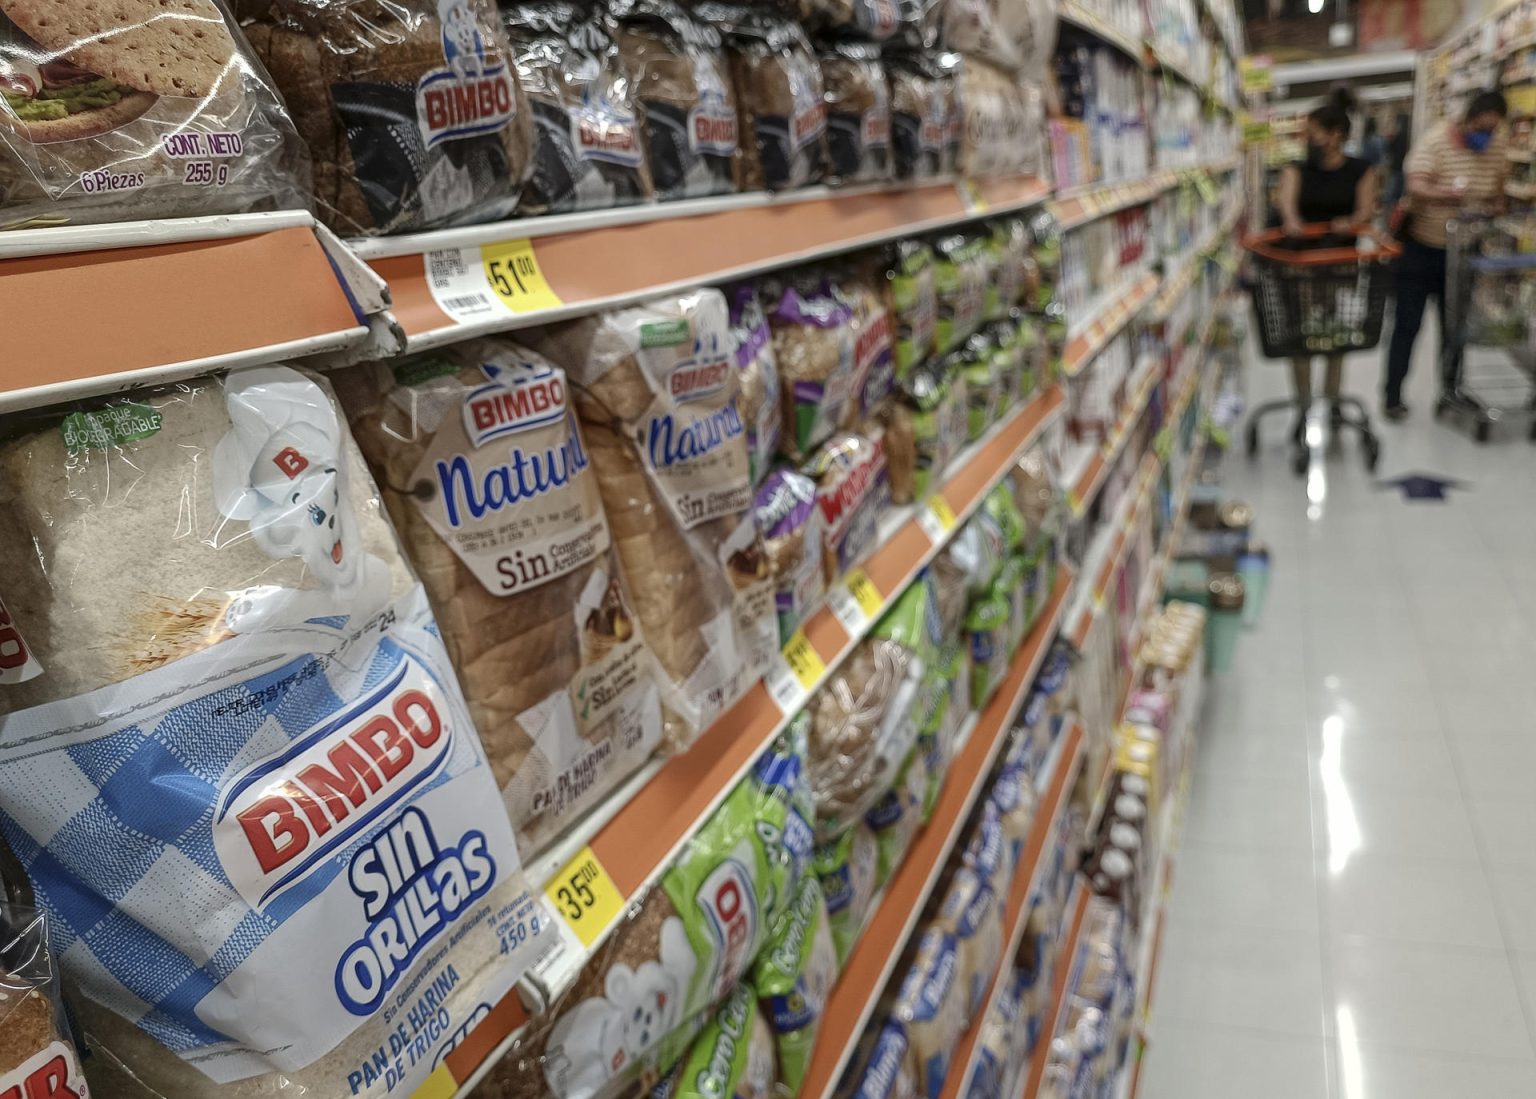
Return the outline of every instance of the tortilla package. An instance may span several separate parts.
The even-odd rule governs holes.
[[[513,213],[532,162],[532,118],[494,0],[243,0],[244,33],[278,85],[312,154],[314,195],[321,220],[342,234],[363,235],[407,232],[502,219]]]
[[[749,985],[738,984],[665,1079],[649,1092],[650,1099],[771,1099],[777,1080],[774,1038]]]
[[[503,6],[505,24],[516,61],[518,78],[531,104],[534,128],[532,169],[519,211],[528,214],[604,208],[652,200],[654,191],[632,84],[621,63],[607,14],[568,0],[538,0]]]
[[[394,363],[376,364],[343,374],[338,384],[357,439],[378,480],[388,511],[417,565],[524,852],[543,845],[647,759],[662,740],[659,696],[628,592],[621,578],[591,461],[570,408],[566,375],[546,360],[507,341],[476,341]]]
[[[687,745],[759,677],[778,646],[772,585],[755,523],[745,424],[739,410],[740,372],[734,367],[727,304],[719,290],[705,289],[527,334],[535,348],[566,369],[621,566],[647,645],[658,661],[666,730],[674,744]]]
[[[0,832],[31,880],[90,1046],[92,1090],[115,1097],[410,1096],[484,1002],[496,1003],[551,943],[524,882],[513,836],[422,587],[405,563],[366,469],[322,381],[292,368],[272,365],[13,420],[0,447],[0,567],[7,609],[29,659],[0,678]],[[374,1056],[398,1041],[396,1059]]]
[[[817,877],[806,874],[798,892],[758,958],[752,979],[776,1039],[780,1081],[784,1095],[798,1096],[814,1050],[817,1029],[838,972],[838,960],[825,900]]]
[[[268,78],[237,37],[219,0],[119,0],[109,5],[67,0],[0,0],[0,229],[70,223],[220,214],[304,206],[309,174],[303,146]]]
[[[734,192],[739,137],[737,104],[719,30],[694,18],[669,0],[614,0],[609,9],[619,23],[618,39],[621,59],[630,79],[647,144],[648,161],[657,196],[662,199],[692,198]]]

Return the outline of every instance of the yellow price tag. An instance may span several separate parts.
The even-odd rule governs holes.
[[[586,847],[546,885],[545,894],[558,914],[584,946],[590,947],[623,910],[626,901],[590,847]]]
[[[532,242],[525,238],[483,245],[480,250],[482,265],[491,290],[507,309],[516,314],[558,308],[563,303],[549,285],[540,267]]]
[[[783,647],[783,657],[791,673],[803,689],[810,692],[826,673],[826,665],[809,641],[802,629],[797,629],[790,639]]]
[[[883,596],[863,569],[855,569],[847,575],[846,586],[856,603],[866,616],[873,618],[882,608],[884,601]]]
[[[411,1099],[450,1099],[457,1094],[459,1085],[446,1064],[440,1064],[424,1083],[412,1093]]]
[[[929,507],[942,529],[948,532],[956,526],[957,518],[951,507],[941,495],[934,495],[929,502]]]
[[[975,214],[985,213],[989,209],[989,205],[979,186],[975,181],[967,179],[960,182],[961,196],[968,213]]]

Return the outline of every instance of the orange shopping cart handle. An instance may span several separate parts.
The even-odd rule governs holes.
[[[1330,224],[1318,223],[1304,226],[1299,237],[1287,234],[1284,229],[1273,229],[1244,238],[1243,245],[1246,250],[1275,262],[1297,266],[1317,266],[1356,262],[1363,258],[1378,261],[1392,260],[1401,254],[1401,246],[1390,237],[1369,225],[1351,225],[1349,232],[1369,238],[1376,242],[1377,250],[1373,253],[1362,253],[1354,246],[1310,250],[1283,247],[1287,240],[1314,240],[1335,234]]]

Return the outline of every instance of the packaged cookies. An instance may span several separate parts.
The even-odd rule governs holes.
[[[829,278],[804,270],[784,280],[766,279],[760,289],[768,316],[781,383],[784,414],[780,448],[792,459],[804,458],[846,419],[850,402],[856,400],[856,333],[853,310]]]
[[[9,900],[9,890],[0,887],[0,1095],[20,1099],[87,1096],[87,1086],[63,1010],[56,962],[49,948],[45,914],[31,904],[29,887],[18,891],[26,900]],[[8,854],[0,838],[0,873],[5,869]]]
[[[664,713],[672,740],[686,745],[758,678],[778,644],[772,589],[752,513],[752,489],[744,423],[738,406],[740,379],[731,357],[732,343],[726,301],[718,290],[706,289],[529,333],[534,346],[567,371],[609,524],[646,644],[658,661]]]
[[[622,65],[607,13],[571,0],[533,0],[504,6],[503,15],[519,78],[534,118],[532,167],[519,210],[527,214],[603,208],[651,200],[654,192],[633,85]]]
[[[0,498],[9,520],[0,534],[1,597],[28,652],[31,678],[0,676],[0,825],[46,911],[59,915],[49,933],[91,1047],[92,1091],[113,1096],[411,1095],[456,1031],[506,994],[551,941],[524,883],[514,837],[424,592],[401,553],[363,461],[323,381],[290,367],[268,365],[32,414],[7,422],[0,450]],[[389,1075],[372,1067],[371,1055],[405,1024],[422,1057]],[[439,989],[431,1024],[384,1017],[401,989]],[[37,790],[67,788],[70,799],[37,798]]]
[[[878,524],[891,499],[883,436],[878,433],[868,438],[850,433],[841,433],[826,441],[803,466],[801,471],[816,483],[818,504],[823,522],[823,557],[826,580],[829,585],[866,557],[878,543]]]
[[[786,642],[813,608],[819,604],[827,586],[823,557],[824,522],[817,501],[815,482],[789,467],[780,467],[771,472],[757,491],[755,501],[756,516],[775,593],[774,598],[781,642]]]
[[[661,714],[652,667],[618,563],[589,454],[578,429],[565,372],[510,341],[474,341],[395,363],[381,363],[344,374],[338,383],[357,438],[377,477],[386,506],[425,582],[443,634],[523,848],[538,849],[645,760],[661,741]]]
[[[694,198],[734,192],[739,130],[737,103],[719,29],[696,19],[670,0],[614,0],[609,9],[618,22],[617,36],[621,61],[629,78],[646,143],[648,165],[658,199]]]
[[[362,235],[407,232],[506,218],[514,209],[532,160],[532,120],[495,4],[490,0],[278,0],[245,5],[257,13],[242,29],[280,89],[312,154],[314,196],[320,218],[341,234]]]
[[[757,486],[767,474],[781,438],[781,389],[770,329],[757,290],[753,285],[744,283],[726,290],[729,306],[733,357],[740,374],[739,407],[746,429],[751,481]]]
[[[801,26],[765,8],[706,0],[694,6],[696,15],[721,27],[725,37],[740,120],[737,171],[739,191],[791,189],[821,182],[825,168],[827,107],[820,67]]]
[[[72,0],[29,0],[0,6],[0,229],[71,223],[220,214],[304,206],[309,180],[303,147],[280,99],[233,29],[219,0],[121,0],[108,6]]]
[[[807,876],[759,957],[753,972],[752,982],[772,1030],[778,1054],[779,1082],[784,1096],[798,1095],[808,1069],[820,1020],[838,972],[838,959],[821,885],[815,876]]]
[[[891,147],[891,118],[889,92],[878,46],[870,43],[838,39],[821,51],[821,67],[827,107],[827,174],[829,182],[864,183],[889,180],[892,170]]]

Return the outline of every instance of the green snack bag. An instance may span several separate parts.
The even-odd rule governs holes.
[[[798,1094],[810,1061],[821,1016],[838,973],[838,957],[822,889],[814,877],[808,877],[755,965],[752,981],[777,1044],[780,1090],[789,1097]]]
[[[1030,282],[1033,263],[1029,233],[1022,217],[1009,217],[994,223],[990,228],[989,246],[996,258],[996,272],[993,283],[996,289],[993,307],[988,310],[988,318],[994,320],[1003,319],[1011,310],[1020,305],[1031,292]]]
[[[864,927],[877,889],[878,861],[878,843],[871,829],[862,820],[836,839],[818,848],[814,860],[817,878],[822,888],[839,965],[845,962]]]
[[[975,331],[982,319],[985,307],[985,266],[982,260],[979,242],[960,234],[952,234],[935,240],[935,284],[938,306],[935,330],[935,348],[937,353],[946,354],[956,348]]]
[[[769,1099],[774,1093],[776,1078],[773,1034],[758,1008],[752,988],[738,982],[666,1077],[651,1092],[652,1099]]]
[[[1014,317],[1016,344],[1019,366],[1017,392],[1019,400],[1026,400],[1045,384],[1046,348],[1041,321],[1031,314],[1020,312]]]
[[[894,355],[897,378],[902,380],[916,366],[926,360],[934,351],[937,302],[935,282],[935,257],[931,247],[920,240],[904,240],[888,248],[888,260],[884,274],[889,290],[890,307],[895,319]]]
[[[1003,380],[999,370],[1000,363],[995,355],[995,346],[989,334],[984,330],[971,337],[956,358],[962,376],[966,384],[966,405],[967,411],[965,437],[969,442],[979,439],[998,418],[1003,398]]]
[[[1004,550],[1010,554],[1018,552],[1022,547],[1025,529],[1025,520],[1009,485],[1004,480],[990,490],[984,502],[984,508],[1002,530]]]
[[[902,505],[925,498],[934,488],[962,440],[954,439],[949,429],[950,380],[939,362],[929,361],[917,366],[899,383],[895,401],[890,410],[884,441],[892,503]]]
[[[921,736],[903,763],[893,786],[866,815],[865,820],[875,834],[877,842],[877,886],[883,886],[903,861],[914,836],[923,821],[929,783],[926,751]]]
[[[989,323],[982,331],[989,341],[996,381],[997,405],[993,420],[1000,420],[1009,409],[1017,405],[1027,391],[1025,383],[1027,351],[1020,335],[1021,313],[1015,309],[1009,318]]]
[[[1008,659],[1007,629],[1009,624],[1010,607],[1006,599],[997,594],[995,585],[993,591],[975,602],[967,614],[966,627],[972,665],[971,687],[972,703],[977,708],[984,706],[997,685],[1006,674]]]

